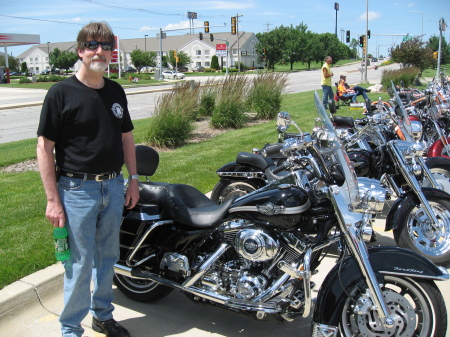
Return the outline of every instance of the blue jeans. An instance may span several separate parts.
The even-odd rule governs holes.
[[[351,102],[353,103],[357,100],[356,99],[357,94],[355,93],[351,94],[347,93],[348,94],[343,94],[339,97],[344,98],[351,98]]]
[[[114,273],[113,268],[119,257],[119,236],[122,212],[124,205],[124,177],[120,175],[115,178],[99,182],[88,180],[75,179],[62,176],[58,183],[58,189],[66,215],[66,226],[68,230],[69,246],[71,254],[70,259],[64,262],[65,271],[64,282],[64,307],[60,317],[61,329],[63,337],[81,337],[84,331],[80,323],[90,311],[95,318],[101,321],[111,319],[114,308],[112,304],[113,298],[112,281]],[[93,289],[91,295],[91,278],[93,282]]]
[[[323,85],[322,85],[323,93],[323,104],[326,110],[328,107],[328,99],[331,99],[332,101],[334,94],[331,86]]]
[[[352,88],[355,91],[356,95],[356,96],[361,95],[362,95],[365,100],[369,99],[365,90],[365,89],[359,86],[356,86]]]

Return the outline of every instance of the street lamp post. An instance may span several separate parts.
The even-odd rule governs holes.
[[[337,39],[337,13],[339,9],[339,3],[335,2],[334,6],[336,13],[335,28],[335,35]]]
[[[145,41],[145,53],[147,51],[146,44],[146,39],[148,35],[145,35],[145,39],[144,37]]]
[[[47,42],[48,52],[48,60],[49,68],[51,69],[50,59],[50,55],[49,44],[51,42]]]
[[[416,13],[421,14],[422,18],[422,23],[421,32],[421,36],[423,36],[423,13],[420,11],[409,11],[412,13]]]

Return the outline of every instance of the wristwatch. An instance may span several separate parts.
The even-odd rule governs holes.
[[[128,180],[133,180],[131,179],[138,180],[139,180],[139,175],[137,174],[132,174],[134,175],[130,175],[128,178]]]

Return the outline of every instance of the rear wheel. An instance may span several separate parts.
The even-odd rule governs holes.
[[[124,295],[133,300],[141,302],[153,302],[163,298],[167,296],[173,289],[171,288],[149,280],[144,280],[133,278],[118,274],[114,274],[114,282],[117,287]]]
[[[218,204],[222,204],[223,202],[233,197],[239,197],[250,193],[262,187],[264,183],[258,183],[254,181],[246,180],[229,180],[221,179],[215,186],[212,192],[211,199]]]
[[[406,278],[388,275],[384,277],[384,283],[382,287],[382,292],[386,303],[395,321],[394,327],[390,328],[384,327],[375,311],[370,311],[366,314],[358,314],[353,311],[359,300],[364,301],[363,294],[360,287],[356,286],[350,291],[351,295],[345,303],[341,318],[340,329],[341,336],[350,337],[446,337],[447,317],[445,305],[442,295],[437,287],[433,282],[424,280],[415,280]]]

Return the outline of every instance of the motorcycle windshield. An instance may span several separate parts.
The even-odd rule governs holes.
[[[332,160],[332,164],[340,167],[345,179],[344,184],[340,187],[340,191],[345,198],[348,204],[354,207],[358,205],[360,201],[359,195],[357,175],[353,167],[353,163],[350,160],[345,149],[341,144],[333,125],[321,101],[317,92],[315,92],[315,103],[317,112],[324,130],[327,137],[326,148],[319,148],[320,151],[323,151],[329,154],[331,150],[331,154],[326,157]]]
[[[401,121],[401,125],[399,125],[402,129],[402,131],[407,141],[412,141],[412,137],[413,135],[412,131],[411,122],[406,111],[398,93],[395,86],[393,82],[391,80],[391,84],[395,99],[397,103],[399,109],[398,111],[400,114]]]

